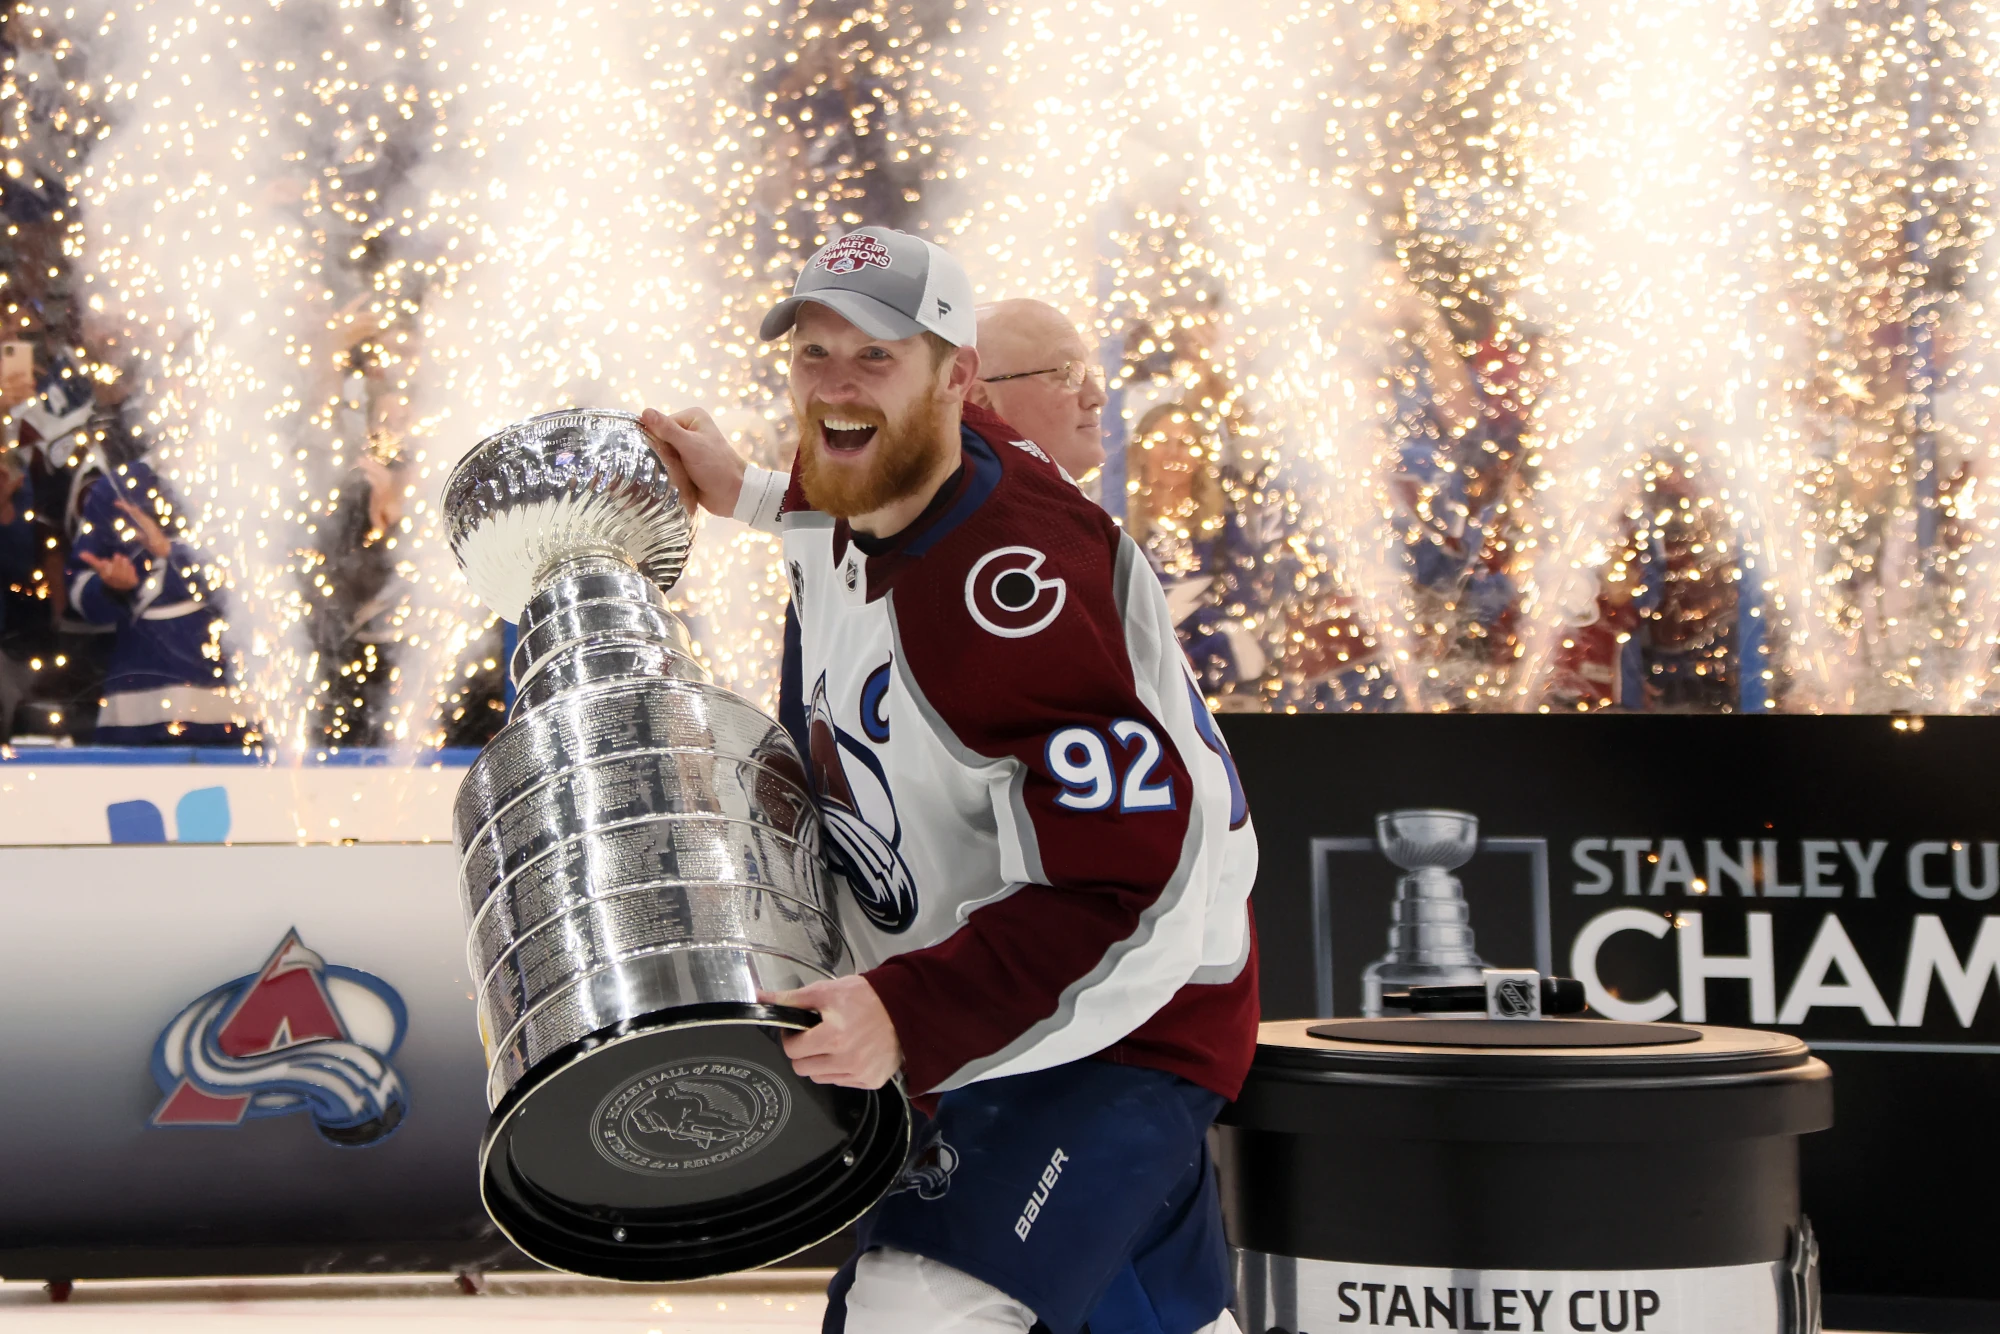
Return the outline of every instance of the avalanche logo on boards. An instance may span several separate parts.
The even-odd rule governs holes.
[[[165,1097],[149,1122],[153,1127],[237,1127],[247,1119],[307,1113],[323,1138],[340,1147],[362,1147],[382,1141],[399,1126],[407,1108],[407,1094],[391,1062],[407,1031],[407,1010],[399,995],[383,980],[360,970],[328,965],[290,929],[258,972],[227,982],[185,1007],[160,1036],[152,1054],[152,1072]]]

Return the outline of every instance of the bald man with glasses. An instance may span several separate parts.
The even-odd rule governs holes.
[[[1104,463],[1101,412],[1107,400],[1105,373],[1081,333],[1061,311],[1039,300],[1012,299],[979,308],[977,332],[982,374],[969,389],[968,400],[986,408],[1038,445],[1074,479],[1084,478]]]

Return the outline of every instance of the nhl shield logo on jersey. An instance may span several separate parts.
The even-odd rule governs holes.
[[[237,1127],[246,1120],[306,1112],[323,1138],[343,1148],[379,1143],[399,1126],[407,1108],[407,1094],[391,1062],[407,1030],[407,1011],[398,993],[380,978],[354,969],[328,965],[290,929],[259,971],[217,986],[181,1011],[158,1038],[152,1056],[152,1073],[165,1097],[149,1121],[153,1127]]]
[[[1026,546],[1006,546],[987,553],[972,566],[965,583],[965,604],[976,623],[992,634],[1006,638],[1023,638],[1040,632],[1055,620],[1066,600],[1066,582],[1059,578],[1044,578],[1040,572],[1047,559],[1043,552]]]
[[[823,673],[814,687],[810,712],[810,756],[813,784],[827,832],[830,857],[871,924],[888,933],[905,932],[916,920],[918,903],[914,879],[900,852],[901,824],[881,763],[870,748],[834,723]],[[884,663],[866,679],[858,702],[862,729],[878,744],[889,739],[885,703],[890,666]]]
[[[845,274],[853,272],[864,266],[891,268],[891,258],[887,249],[876,238],[860,235],[849,235],[822,250],[814,262],[819,266],[835,274]]]

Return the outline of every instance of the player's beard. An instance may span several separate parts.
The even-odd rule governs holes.
[[[948,401],[935,380],[892,422],[876,411],[793,403],[801,449],[800,484],[811,507],[839,519],[871,513],[915,493],[934,473],[942,453],[951,446],[945,430]],[[866,465],[829,460],[819,420],[828,415],[875,423],[878,428],[868,447]]]

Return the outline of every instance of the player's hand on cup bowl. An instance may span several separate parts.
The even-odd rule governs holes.
[[[783,1045],[797,1075],[815,1082],[862,1089],[879,1089],[895,1075],[903,1061],[893,1022],[866,977],[856,975],[825,980],[794,990],[759,994],[764,1003],[818,1012],[821,1022],[810,1029],[786,1034]]]
[[[670,413],[648,408],[640,415],[640,423],[686,502],[726,517],[734,513],[746,466],[707,411],[697,407]]]

